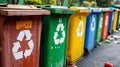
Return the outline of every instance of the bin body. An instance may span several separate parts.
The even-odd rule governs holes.
[[[113,31],[115,31],[117,27],[118,13],[120,11],[116,9],[114,17],[113,28],[112,26]]]
[[[108,11],[104,12],[104,17],[102,29],[102,40],[105,40],[108,34],[108,25],[110,13],[111,12]]]
[[[13,10],[7,9],[9,10],[5,9],[7,10],[1,10],[0,15],[0,47],[2,48],[0,59],[1,57],[0,63],[1,61],[0,67],[38,67],[39,65],[39,56],[40,42],[40,38],[39,38],[41,34],[42,20],[41,22],[42,18],[42,15],[46,14],[48,11],[42,10],[21,10],[23,9],[18,10],[17,8],[17,10],[11,9]]]
[[[103,13],[101,12],[98,16],[98,18],[96,30],[96,41],[99,42],[101,41],[102,30],[103,20],[104,16],[103,18]]]
[[[45,16],[43,19],[43,24],[41,42],[41,59],[42,57],[40,64],[41,64],[40,67],[62,67],[67,64],[65,64],[66,62],[66,48],[67,44],[68,30],[68,24],[69,14],[63,13],[64,11],[64,9],[50,8],[48,9],[52,11],[50,12],[52,12],[50,16]],[[68,11],[66,10],[65,10],[66,12]]]
[[[84,40],[85,36],[86,22],[87,15],[91,12],[90,11],[86,9],[86,10],[77,9],[79,10],[82,11],[75,14],[72,14],[70,17],[69,31],[68,44],[67,51],[67,55],[68,63],[71,64],[73,63],[83,56],[84,50]]]
[[[108,25],[108,33],[111,34],[112,34],[112,29],[114,18],[114,10],[111,11],[113,12],[110,12],[109,20]]]
[[[92,13],[88,15],[87,20],[86,28],[85,41],[85,47],[88,51],[89,52],[94,48],[95,44],[95,40],[96,36],[95,38],[96,34],[96,26],[98,18],[98,14],[96,13]]]
[[[119,15],[120,17],[120,5],[116,4],[112,4],[114,5],[111,5],[111,7],[117,8],[118,14],[117,25],[117,29],[119,29],[120,27],[120,20],[118,19],[120,19]],[[113,29],[113,31],[114,31],[114,30]]]
[[[117,23],[117,29],[119,29],[120,27],[120,11],[119,11]]]

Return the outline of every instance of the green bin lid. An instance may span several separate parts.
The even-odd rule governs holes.
[[[114,4],[115,5],[111,5],[111,7],[119,8],[120,10],[120,5]]]
[[[71,10],[67,7],[63,6],[59,6],[47,5],[43,5],[41,6],[40,4],[40,7],[44,9],[49,10],[52,12],[50,13],[63,14],[73,14],[77,12],[75,10]]]

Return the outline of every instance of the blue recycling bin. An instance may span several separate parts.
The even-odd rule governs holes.
[[[112,10],[110,13],[108,25],[108,34],[112,34],[112,29],[114,18],[114,14],[115,8],[112,8],[112,7],[108,9]]]
[[[91,12],[87,17],[86,29],[85,40],[85,48],[84,46],[85,50],[85,53],[89,53],[94,47],[96,42],[95,38],[96,40],[96,27],[99,13],[103,12],[102,11],[96,8],[87,8],[92,11]]]

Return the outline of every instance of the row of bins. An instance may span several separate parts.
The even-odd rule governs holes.
[[[88,53],[95,47],[95,43],[98,42],[98,44],[101,40],[105,40],[109,32],[110,34],[118,28],[119,28],[119,20],[117,15],[119,12],[119,10],[114,8],[98,8],[74,7],[70,7],[70,10],[68,7],[50,6],[44,6],[43,9],[31,9],[25,10],[27,9],[22,9],[12,8],[12,9],[5,7],[1,7],[0,12],[0,60],[0,66],[3,67],[39,67],[37,66],[44,67],[66,67],[66,63],[67,61],[70,65],[71,64],[75,63],[78,59],[82,57],[84,53],[88,52]]]

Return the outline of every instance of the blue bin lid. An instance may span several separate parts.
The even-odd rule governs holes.
[[[94,8],[88,7],[89,10],[91,10],[91,13],[100,13],[104,11],[98,8]]]
[[[112,7],[108,7],[112,10],[116,10],[116,8]]]

